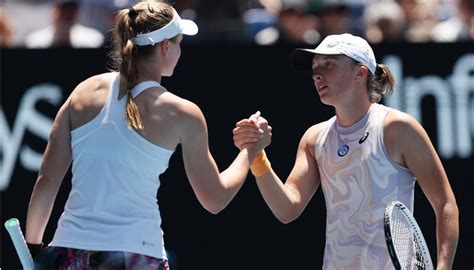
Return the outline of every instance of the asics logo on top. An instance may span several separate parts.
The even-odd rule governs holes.
[[[361,138],[360,137],[359,144],[362,144],[364,141],[365,143],[365,141],[368,137],[369,136],[369,132],[366,132],[364,136]]]

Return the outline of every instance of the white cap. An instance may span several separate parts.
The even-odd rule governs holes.
[[[195,35],[198,31],[198,27],[195,22],[191,21],[192,20],[181,19],[177,12],[173,7],[173,17],[171,21],[166,25],[154,31],[142,34],[138,34],[136,37],[131,39],[132,43],[138,46],[142,46],[153,45],[158,43],[164,40],[172,38],[179,34],[190,35]]]
[[[327,36],[315,49],[298,49],[294,50],[290,57],[291,62],[294,68],[298,70],[310,70],[312,67],[312,61],[314,54],[329,55],[338,55],[342,54],[366,66],[372,74],[375,74],[377,64],[375,58],[374,52],[366,40],[360,37],[346,33],[344,34]]]

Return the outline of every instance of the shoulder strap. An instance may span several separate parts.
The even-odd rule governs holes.
[[[335,126],[336,116],[333,116],[333,117],[325,121],[316,139],[315,145],[314,148],[315,154],[315,158],[318,159],[321,155],[323,150],[323,146],[326,139],[331,128]]]
[[[115,109],[114,108],[114,97],[118,95],[120,82],[120,75],[117,71],[112,78],[111,82],[110,84],[108,96],[106,102],[104,106],[104,112],[105,112],[104,116],[101,123],[105,123],[109,121],[111,114],[111,110]]]
[[[160,83],[159,83],[155,81],[145,81],[138,84],[131,90],[133,98],[134,98],[144,91],[150,88],[155,87],[161,87]]]

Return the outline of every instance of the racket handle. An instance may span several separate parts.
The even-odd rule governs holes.
[[[24,270],[34,270],[34,264],[33,259],[28,248],[22,232],[19,223],[18,219],[12,218],[8,220],[4,224],[11,238]]]

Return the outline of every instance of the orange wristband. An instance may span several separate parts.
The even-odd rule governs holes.
[[[271,167],[270,161],[267,158],[266,154],[264,150],[263,150],[259,153],[258,153],[256,157],[252,163],[250,167],[251,170],[253,175],[257,177],[261,176],[265,174],[270,171]]]

